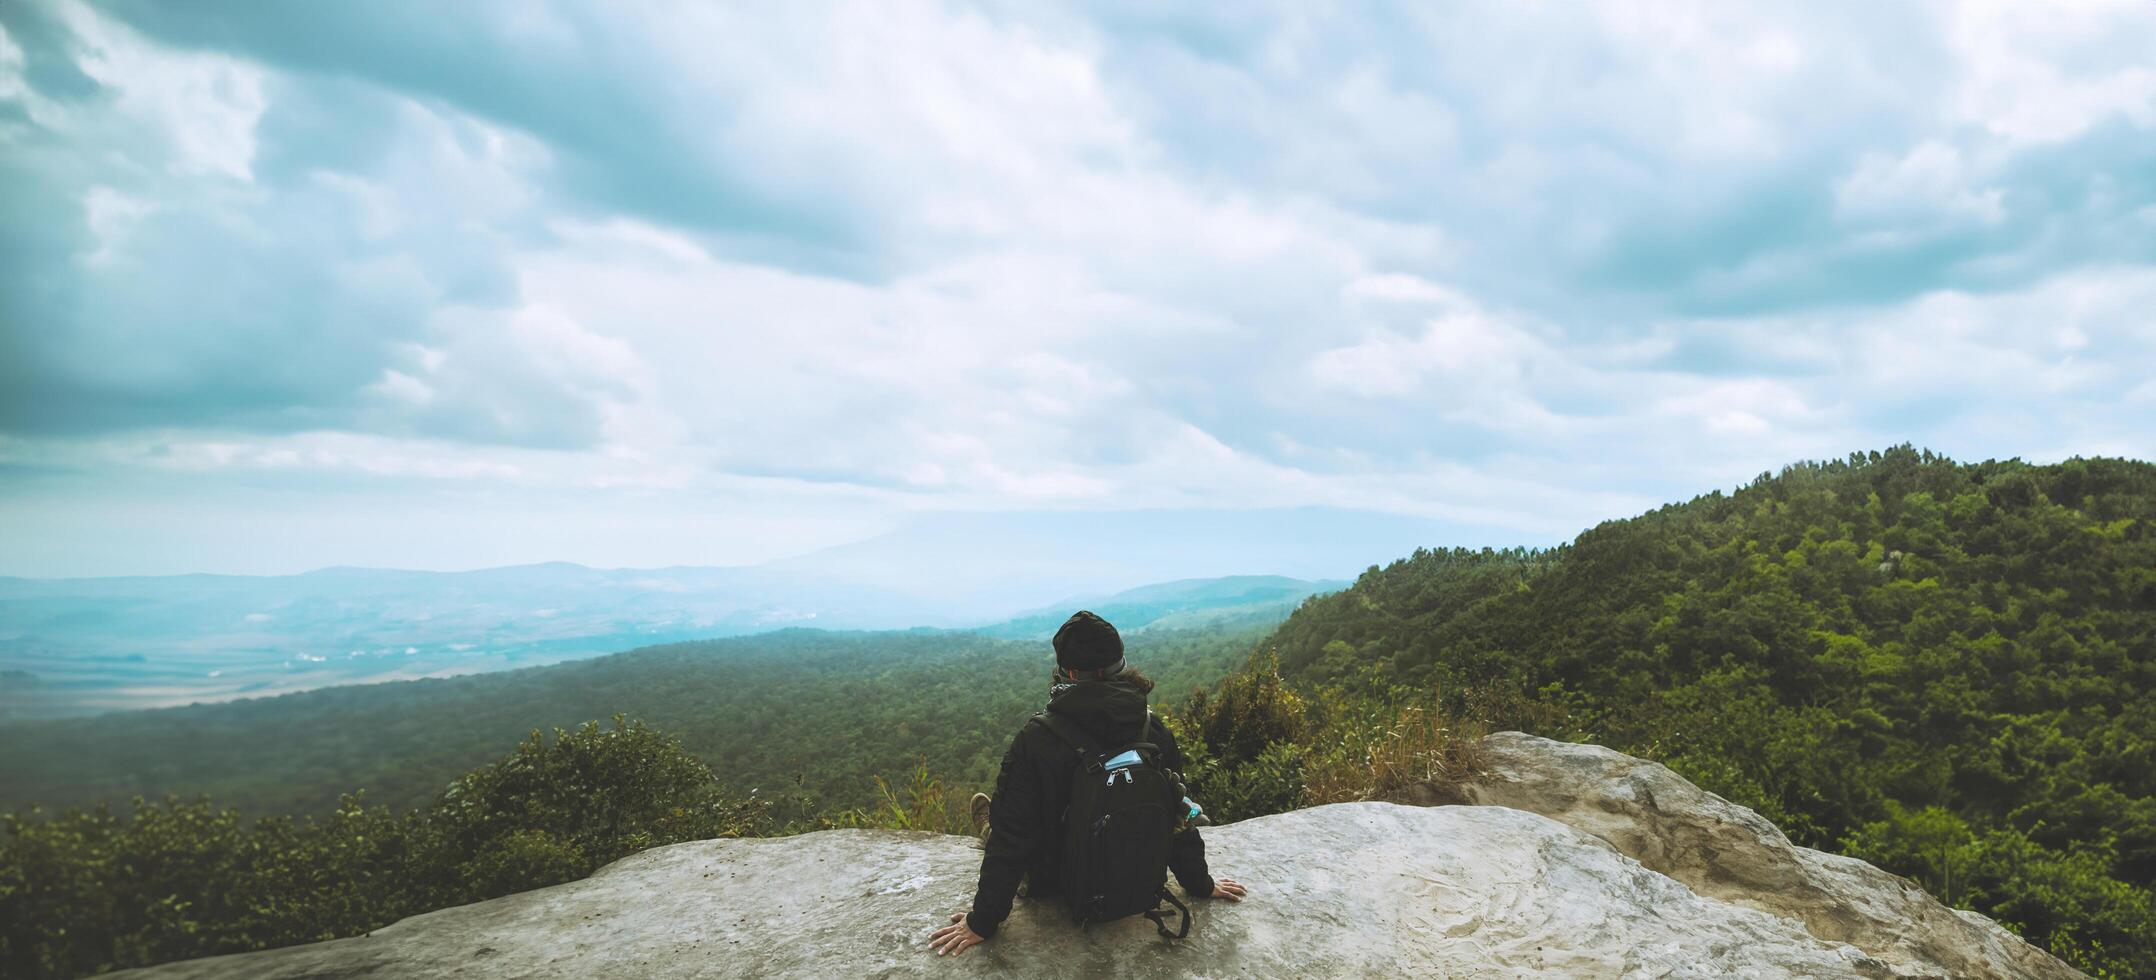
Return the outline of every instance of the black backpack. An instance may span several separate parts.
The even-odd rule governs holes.
[[[1160,765],[1158,746],[1146,739],[1155,720],[1149,711],[1136,741],[1102,747],[1070,720],[1045,711],[1034,717],[1049,731],[1072,748],[1078,757],[1063,818],[1061,858],[1063,897],[1073,917],[1082,924],[1110,921],[1137,914],[1152,920],[1161,936],[1178,940],[1188,936],[1190,910],[1165,889],[1168,859],[1182,804],[1179,781]],[[1172,913],[1158,908],[1163,899],[1181,914],[1180,928],[1171,932],[1163,921]]]

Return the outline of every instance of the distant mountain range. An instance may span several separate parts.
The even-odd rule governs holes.
[[[1278,576],[1230,576],[1208,579],[1190,579],[1145,586],[1106,596],[1081,596],[1024,613],[1004,621],[975,628],[976,632],[1009,639],[1037,639],[1051,637],[1073,610],[1086,607],[1116,625],[1123,634],[1162,629],[1187,629],[1262,618],[1282,618],[1309,596],[1345,589],[1350,582],[1333,580],[1315,582]]]
[[[1264,573],[1308,580],[1347,579],[1416,547],[1556,544],[1559,540],[1525,541],[1519,533],[1400,515],[1332,508],[1308,507],[1247,510],[1168,509],[1110,512],[937,513],[880,536],[760,566],[764,571],[834,585],[851,585],[916,599],[916,612],[946,613],[948,621],[917,619],[899,626],[988,622],[1072,596],[1110,593],[1154,583]]]
[[[1419,544],[1484,545],[1495,532],[1399,515],[1325,508],[1178,511],[937,513],[880,536],[756,566],[599,569],[559,562],[455,572],[339,567],[286,576],[197,575],[61,579],[0,578],[0,720],[54,717],[267,695],[339,684],[474,673],[574,659],[659,643],[737,636],[796,626],[836,629],[971,628],[1005,638],[1046,638],[1073,608],[1089,606],[1126,628],[1203,625],[1285,614],[1304,598]]]
[[[744,635],[797,625],[848,629],[965,625],[1004,639],[1046,638],[1072,609],[1086,604],[1131,631],[1158,624],[1189,626],[1286,616],[1304,597],[1346,584],[1254,575],[1173,582],[1037,608],[1006,620],[967,623],[871,585],[820,583],[802,571],[745,568],[593,569],[564,562],[453,573],[343,568],[277,577],[204,575],[56,580],[0,579],[0,720],[21,720],[272,695],[339,684],[466,674],[557,662],[661,643]]]

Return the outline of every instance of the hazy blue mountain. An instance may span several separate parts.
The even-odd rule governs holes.
[[[592,569],[563,562],[455,573],[337,568],[290,576],[190,576],[0,581],[0,717],[45,717],[272,694],[342,683],[463,674],[560,661],[663,642],[741,635],[793,625],[857,628],[907,623],[920,612],[915,602],[859,586],[837,587],[747,568]]]
[[[1350,578],[1417,546],[1503,546],[1523,543],[1517,533],[1398,515],[1320,507],[1247,510],[1157,510],[1106,512],[956,513],[930,516],[888,534],[766,565],[768,569],[800,573],[820,581],[854,584],[921,597],[924,603],[976,623],[1010,615],[1011,610],[1036,608],[1066,596],[1108,594],[1150,583],[1262,573],[1311,580]]]
[[[792,626],[856,629],[965,625],[951,610],[868,585],[819,583],[800,571],[748,568],[592,569],[563,562],[455,573],[337,568],[291,576],[188,576],[50,580],[0,579],[0,720],[45,718],[263,696],[344,684],[469,674],[570,660],[660,643],[737,636]],[[1045,639],[1071,610],[1087,604],[1129,629],[1253,623],[1284,618],[1305,596],[1340,585],[1261,575],[1175,582],[1043,607],[976,627],[980,632],[1011,639]]]
[[[64,579],[0,578],[0,719],[52,717],[258,696],[339,684],[473,673],[568,660],[658,643],[736,636],[796,625],[832,629],[972,628],[1008,638],[1045,638],[1073,607],[1091,606],[1125,628],[1204,625],[1283,616],[1304,598],[1416,544],[1474,545],[1493,532],[1409,517],[1323,508],[1242,511],[1192,510],[938,514],[868,540],[756,566],[599,569],[558,562],[457,573],[338,567],[289,576],[200,575]]]
[[[977,632],[1010,639],[1041,639],[1051,637],[1073,610],[1088,608],[1110,621],[1126,634],[1159,629],[1182,629],[1262,619],[1282,619],[1309,596],[1345,589],[1350,583],[1345,580],[1309,581],[1281,576],[1230,576],[1159,583],[1104,596],[1079,596],[1033,610],[1004,621],[975,628]]]

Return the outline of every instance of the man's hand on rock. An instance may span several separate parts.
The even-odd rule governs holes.
[[[973,932],[965,922],[965,912],[951,914],[950,924],[935,931],[930,938],[930,946],[939,956],[947,953],[954,956],[962,954],[966,949],[984,942],[985,938]]]
[[[1247,893],[1247,886],[1228,878],[1215,879],[1214,888],[1210,897],[1215,898],[1225,898],[1235,902],[1240,902]]]

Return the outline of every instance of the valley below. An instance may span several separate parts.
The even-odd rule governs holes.
[[[455,573],[333,568],[294,576],[194,576],[45,580],[0,578],[0,723],[273,696],[331,686],[469,675],[582,659],[639,647],[763,633],[790,627],[847,630],[969,626],[1000,637],[1045,637],[1062,617],[1019,608],[991,618],[879,587],[800,571],[748,568],[593,569],[565,562]],[[1186,626],[1251,614],[1286,615],[1302,597],[1345,585],[1264,575],[1162,583],[1085,599],[1136,616],[1133,627],[1161,620]]]

